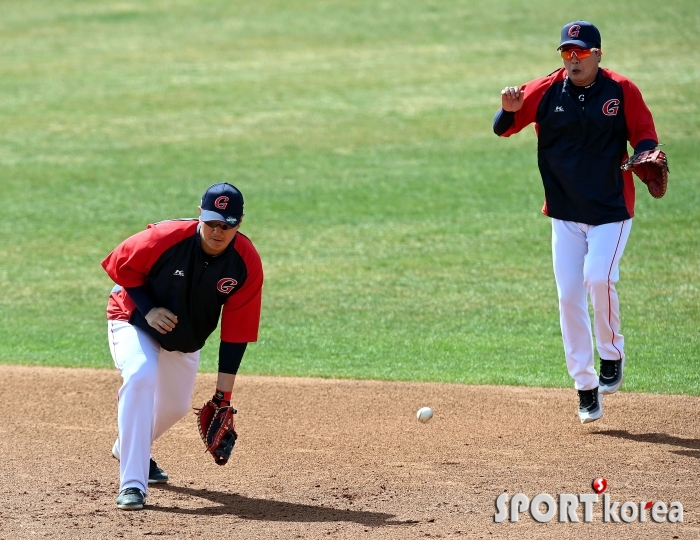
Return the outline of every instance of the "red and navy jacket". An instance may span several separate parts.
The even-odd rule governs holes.
[[[636,150],[639,145],[647,149],[655,147],[658,141],[652,116],[637,86],[628,79],[605,68],[599,68],[595,83],[585,90],[585,105],[579,102],[580,87],[574,86],[568,78],[565,69],[561,68],[547,76],[527,83],[520,88],[524,91],[523,107],[514,114],[512,125],[504,132],[496,134],[508,137],[534,122],[538,141],[538,164],[545,192],[544,214],[557,219],[596,225],[626,220],[634,216],[635,191],[632,173],[619,168],[627,158],[627,140]]]
[[[221,341],[231,343],[257,342],[261,308],[263,273],[261,259],[251,241],[241,233],[237,233],[228,248],[220,255],[215,257],[207,256],[201,248],[198,219],[166,221],[150,225],[146,230],[129,237],[102,261],[103,268],[117,285],[110,296],[107,308],[107,319],[125,321],[147,332],[169,351],[193,352],[202,348],[206,340],[215,329],[221,315]],[[149,325],[124,288],[144,286],[154,306],[167,308],[179,318],[174,329],[166,334],[161,334]]]

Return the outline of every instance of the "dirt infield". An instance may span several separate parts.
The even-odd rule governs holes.
[[[584,427],[578,422],[574,390],[254,377],[241,376],[235,388],[240,440],[228,465],[220,468],[205,454],[192,417],[186,418],[154,444],[153,455],[170,476],[168,487],[150,488],[144,511],[117,511],[118,464],[109,453],[116,434],[116,393],[121,383],[117,371],[59,369],[0,366],[0,539],[49,538],[289,539],[300,538],[588,538],[645,539],[700,538],[699,490],[700,440],[700,399],[693,397],[620,394],[606,398],[604,419]],[[583,505],[578,509],[579,523],[535,522],[526,511],[516,523],[494,523],[495,499],[502,492],[527,494],[591,493],[591,480],[600,476],[607,478],[612,501],[680,501],[684,507],[683,523],[654,523],[646,510],[646,522],[603,523],[603,502],[593,505],[593,523],[583,523]],[[200,406],[213,392],[215,377],[205,373],[198,378],[193,403]],[[433,407],[436,417],[427,424],[418,423],[413,413],[424,404]]]

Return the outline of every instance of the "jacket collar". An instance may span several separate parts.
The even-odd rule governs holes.
[[[578,87],[571,82],[567,74],[564,80],[564,90],[568,92],[574,92],[582,87]],[[594,82],[584,88],[591,90],[596,87],[600,87],[599,83],[602,78],[602,71],[599,66]]]

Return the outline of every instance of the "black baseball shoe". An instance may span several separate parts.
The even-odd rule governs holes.
[[[603,414],[602,400],[602,396],[599,396],[597,387],[591,390],[578,390],[579,400],[579,416],[582,424],[593,422],[601,418]]]
[[[623,383],[623,375],[625,360],[624,358],[620,360],[607,360],[601,359],[600,364],[599,387],[599,392],[604,395],[616,393],[621,387]]]
[[[157,464],[152,458],[150,458],[149,471],[148,484],[160,484],[167,483],[169,478],[167,473],[161,468]]]
[[[150,458],[149,467],[149,473],[148,484],[158,484],[167,483],[169,479],[168,474],[161,468],[157,464],[152,458]],[[117,442],[116,441],[112,449],[112,456],[119,461],[120,459],[120,454],[118,448]]]
[[[130,487],[122,490],[116,500],[117,504],[117,508],[124,510],[139,510],[143,508],[144,504],[145,494],[138,488]]]

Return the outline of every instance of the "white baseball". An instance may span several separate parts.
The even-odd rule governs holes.
[[[429,421],[433,416],[433,412],[431,408],[427,407],[423,407],[418,410],[416,414],[417,418],[421,423],[425,423]]]

